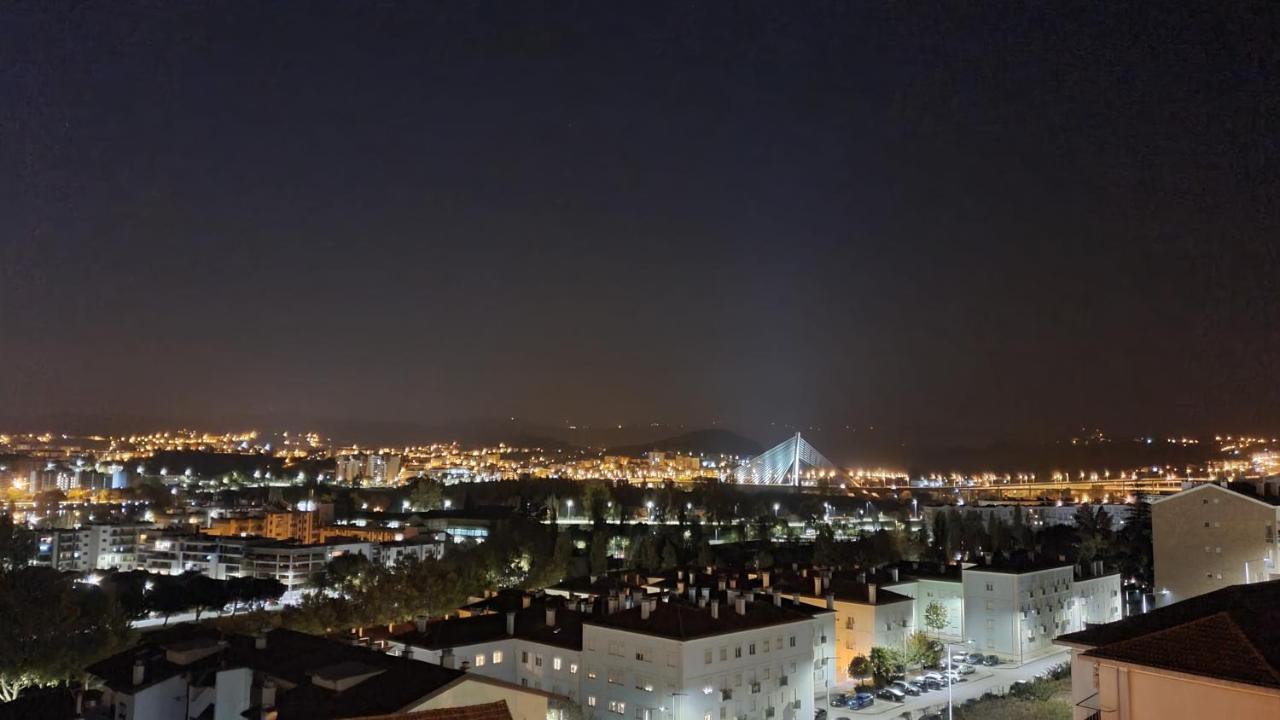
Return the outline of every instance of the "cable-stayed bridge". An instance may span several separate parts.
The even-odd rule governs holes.
[[[801,433],[797,434],[739,466],[735,472],[735,480],[741,484],[787,486],[800,486],[805,477],[814,477],[817,471],[834,471],[837,467],[801,437]]]

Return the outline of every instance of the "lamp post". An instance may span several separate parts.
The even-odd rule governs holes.
[[[973,640],[969,640],[962,643],[948,643],[944,644],[944,651],[947,656],[947,680],[948,698],[947,702],[948,706],[948,720],[953,720],[953,687],[952,666],[951,648],[968,646],[973,644]]]
[[[820,660],[822,664],[825,694],[825,708],[829,713],[830,703],[830,696],[831,674],[828,668],[829,661],[836,659],[832,656],[823,656]]]
[[[567,519],[571,519],[574,505],[574,501],[570,498],[567,502]]]

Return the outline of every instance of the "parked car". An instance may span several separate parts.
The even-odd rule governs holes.
[[[974,666],[970,664],[962,664],[955,670],[961,675],[968,675],[973,674],[976,670]]]
[[[973,652],[968,654],[964,661],[972,665],[981,664],[984,660],[984,655],[981,653]]]
[[[826,708],[820,708],[815,711],[814,720],[827,720],[828,714]]]
[[[957,652],[951,654],[951,659],[953,663],[961,662],[965,662],[968,657],[968,653],[962,652]]]
[[[897,702],[904,702],[907,695],[900,690],[892,686],[886,686],[877,690],[876,697],[885,700]]]
[[[839,693],[831,696],[830,703],[830,707],[846,707],[851,696],[843,693]]]
[[[920,689],[916,687],[904,680],[895,680],[888,686],[894,688],[906,695],[913,696],[919,696],[921,693]]]
[[[853,698],[850,707],[854,709],[859,709],[868,707],[874,704],[874,698],[872,694],[868,692],[857,692]]]
[[[1000,664],[1000,658],[993,654],[989,654],[984,657],[982,662],[985,666],[992,667],[996,666]]]
[[[917,678],[906,681],[908,685],[910,685],[921,693],[926,692],[930,689],[921,678]]]
[[[925,690],[929,691],[941,689],[944,686],[940,677],[935,675],[931,676],[927,675],[918,678],[916,682]]]
[[[942,715],[935,713],[929,713],[922,716],[918,720],[942,720]]]

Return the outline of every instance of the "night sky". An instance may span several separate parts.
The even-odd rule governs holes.
[[[412,423],[427,427],[495,417],[561,424],[721,424],[773,441],[783,425],[877,428],[915,438],[993,438],[1067,432],[1083,426],[1135,431],[1280,431],[1280,7],[1273,3],[911,2],[650,2],[228,3],[11,2],[0,10],[0,430],[43,430],[71,419],[112,428],[160,422],[194,425]]]

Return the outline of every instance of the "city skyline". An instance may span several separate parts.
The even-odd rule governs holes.
[[[0,31],[15,68],[0,89],[5,191],[0,201],[0,426],[35,430],[73,420],[125,429],[134,417],[162,424],[310,427],[332,422],[426,428],[512,417],[548,424],[713,426],[761,436],[772,427],[883,427],[907,441],[977,442],[1064,435],[1086,426],[1138,432],[1274,432],[1280,429],[1275,149],[1267,144],[1277,74],[1266,44],[1275,9],[1232,4],[1212,14],[1136,7],[894,7],[821,3],[784,12],[768,3],[705,7],[651,3],[633,8],[504,5],[410,6],[391,14],[347,3],[291,14],[287,5],[16,9]]]

